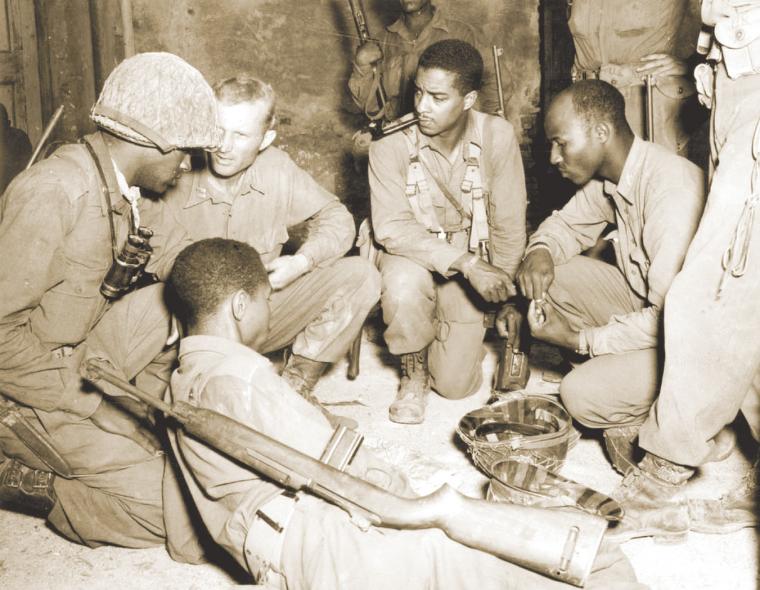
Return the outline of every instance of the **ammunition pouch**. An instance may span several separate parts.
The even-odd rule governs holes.
[[[718,21],[714,29],[714,36],[721,46],[722,56],[729,77],[733,79],[760,72],[760,10],[753,10],[742,13],[741,17],[725,18]]]
[[[57,497],[53,488],[54,474],[47,471],[31,469],[14,459],[7,459],[0,464],[0,504],[7,505],[23,510],[42,515],[47,515],[56,503]]]

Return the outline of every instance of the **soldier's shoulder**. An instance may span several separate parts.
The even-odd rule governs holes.
[[[44,194],[46,198],[51,199],[64,200],[72,204],[84,197],[91,190],[93,171],[84,147],[77,144],[67,144],[55,151],[52,155],[19,174],[9,186],[4,197],[9,201],[19,198],[27,199],[35,195],[40,196]]]

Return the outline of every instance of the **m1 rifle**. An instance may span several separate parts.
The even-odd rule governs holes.
[[[427,496],[416,498],[400,497],[302,453],[220,413],[181,402],[169,404],[148,395],[103,367],[96,361],[90,359],[84,367],[84,377],[91,382],[106,381],[176,420],[189,434],[292,491],[305,490],[345,510],[356,524],[364,528],[379,526],[401,529],[439,528],[454,541],[574,585],[582,586],[590,572],[607,525],[603,518],[578,511],[555,510],[491,502],[464,496],[446,484]]]
[[[502,118],[506,118],[505,113],[505,104],[501,78],[500,57],[503,53],[503,49],[493,45],[492,48],[492,54],[493,58],[499,106],[496,114]]]
[[[362,45],[373,40],[370,36],[365,12],[362,0],[347,0],[352,14],[359,38]],[[374,119],[382,119],[385,114],[387,99],[382,80],[382,74],[378,68],[379,63],[375,63],[372,68],[373,75],[377,81],[377,87],[375,91],[380,109],[378,113],[369,118]]]

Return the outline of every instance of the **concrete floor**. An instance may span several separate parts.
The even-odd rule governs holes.
[[[337,365],[320,383],[316,393],[324,400],[339,403],[332,410],[355,417],[366,436],[366,444],[406,471],[417,491],[426,494],[445,482],[470,495],[482,495],[487,479],[475,469],[457,441],[453,429],[461,416],[486,402],[490,390],[485,384],[473,398],[452,402],[431,395],[424,425],[403,427],[387,421],[387,407],[394,396],[399,377],[391,359],[380,345],[379,328],[369,325],[361,354],[362,372],[354,383],[345,379],[345,361]],[[93,550],[67,542],[52,531],[40,519],[0,510],[0,590],[63,589],[85,588],[110,590],[147,588],[176,589],[212,589],[251,584],[242,572],[214,565],[189,566],[173,562],[162,548],[139,550],[106,547]],[[691,533],[686,543],[678,545],[655,544],[651,539],[634,540],[623,546],[641,580],[655,590],[750,590],[758,588],[758,538],[755,529],[746,529],[730,535],[704,535]],[[569,453],[563,474],[604,492],[610,492],[620,480],[605,458],[599,439],[585,435]],[[689,486],[689,495],[696,497],[716,497],[739,481],[749,463],[745,455],[751,451],[751,443],[737,450],[724,462],[708,466]],[[533,366],[528,392],[555,392],[557,386],[541,380],[542,369],[557,358],[548,347],[535,346],[530,358]],[[490,383],[496,356],[491,345],[484,363],[485,383]],[[355,400],[364,405],[342,405]]]

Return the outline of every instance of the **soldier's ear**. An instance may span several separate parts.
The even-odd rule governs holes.
[[[611,128],[610,124],[605,121],[601,121],[594,124],[593,129],[593,133],[597,139],[601,143],[606,143],[609,139],[611,135]]]
[[[234,293],[230,301],[231,309],[233,317],[238,321],[243,320],[250,298],[246,290],[241,289]]]
[[[464,95],[464,110],[468,110],[473,107],[478,97],[478,90],[473,90]]]
[[[259,148],[260,152],[264,150],[272,144],[276,137],[277,133],[275,129],[270,129],[265,132],[264,137]]]

